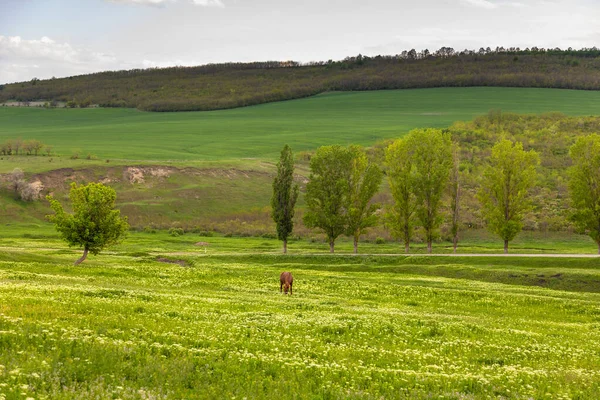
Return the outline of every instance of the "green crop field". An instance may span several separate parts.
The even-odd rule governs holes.
[[[539,113],[557,111],[570,115],[590,115],[600,113],[600,92],[550,89],[502,88],[451,88],[339,93],[330,93],[310,98],[223,111],[179,113],[149,113],[128,109],[47,109],[0,107],[0,141],[17,138],[36,139],[53,146],[55,152],[67,158],[73,154],[85,157],[89,154],[104,160],[109,159],[114,162],[120,159],[163,163],[167,161],[229,161],[243,158],[276,159],[282,146],[287,142],[295,151],[312,150],[327,144],[357,144],[370,145],[381,139],[399,137],[415,127],[446,127],[458,120],[469,120],[492,109],[524,113]],[[0,171],[10,171],[14,164],[7,160],[0,160]],[[31,169],[49,169],[53,165],[34,163]]]
[[[64,399],[259,398],[336,399],[423,398],[477,399],[482,398],[595,399],[600,390],[600,278],[596,259],[424,257],[273,255],[252,253],[278,248],[276,240],[195,237],[210,244],[194,247],[190,236],[171,238],[164,234],[134,234],[126,243],[75,268],[69,265],[78,255],[42,229],[39,234],[14,229],[3,233],[0,251],[0,399]],[[295,277],[293,296],[279,295],[278,274],[285,269],[292,271]],[[293,243],[305,251],[315,250],[312,243]]]

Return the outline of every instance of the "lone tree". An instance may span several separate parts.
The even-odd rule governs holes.
[[[74,214],[65,213],[61,204],[51,196],[46,196],[55,214],[46,217],[56,225],[56,229],[70,246],[79,246],[84,248],[84,254],[75,262],[76,266],[85,260],[89,252],[96,255],[107,246],[119,243],[126,234],[129,227],[126,217],[120,218],[120,211],[114,209],[116,194],[115,190],[100,183],[93,183],[79,186],[72,182],[69,196]]]
[[[410,242],[413,236],[414,220],[414,214],[416,207],[416,200],[413,191],[413,175],[411,151],[408,143],[406,139],[398,139],[389,146],[386,150],[386,155],[387,175],[391,193],[393,197],[394,202],[387,214],[387,221],[391,229],[393,235],[403,241],[406,253],[410,252]]]
[[[358,251],[358,241],[361,234],[365,233],[367,228],[375,226],[378,218],[375,212],[381,207],[377,204],[371,203],[371,200],[378,190],[382,180],[382,173],[378,166],[369,161],[363,149],[359,146],[354,145],[349,147],[351,159],[351,164],[349,173],[347,205],[346,204],[347,220],[346,234],[353,237],[354,249],[355,255]]]
[[[310,174],[306,189],[305,199],[307,207],[307,211],[304,217],[304,223],[308,228],[321,228],[326,235],[330,246],[330,253],[334,252],[335,239],[346,232],[347,226],[346,206],[348,202],[349,192],[348,188],[349,174],[352,156],[349,150],[338,145],[320,147],[310,161]]]
[[[503,139],[493,146],[489,164],[484,171],[478,197],[483,207],[482,212],[490,231],[500,236],[504,241],[504,253],[508,253],[508,243],[522,230],[522,221],[524,213],[530,208],[529,191],[535,184],[537,177],[536,167],[540,162],[538,154],[534,150],[524,151],[521,142],[513,143],[509,140]]]
[[[440,211],[442,198],[445,192],[453,162],[452,155],[452,142],[449,134],[437,129],[417,129],[410,132],[407,138],[412,149],[413,164],[414,172],[412,185],[417,203],[416,214],[425,232],[428,253],[432,253],[432,243],[437,234],[437,230],[443,221]]]
[[[570,154],[573,164],[569,171],[569,187],[574,211],[571,217],[579,232],[588,234],[598,245],[598,251],[600,255],[600,135],[596,134],[578,138],[576,142],[570,149]]]
[[[279,240],[283,240],[283,254],[287,253],[287,240],[293,229],[294,208],[297,200],[299,191],[298,185],[293,183],[294,164],[293,159],[293,155],[290,147],[286,144],[281,152],[280,160],[277,165],[278,172],[273,182],[273,194],[271,202],[272,208],[272,217],[275,222]]]

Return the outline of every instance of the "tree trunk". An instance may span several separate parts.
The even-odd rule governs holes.
[[[427,250],[430,255],[432,252],[432,242],[430,238],[427,242]]]
[[[600,256],[600,242],[598,242],[598,253]]]
[[[334,246],[335,242],[332,240],[331,239],[329,243],[330,247],[330,253],[334,253]]]
[[[408,254],[410,253],[410,247],[409,247],[410,245],[408,241],[405,241],[405,253]]]
[[[76,261],[75,261],[74,265],[78,265],[84,261],[87,257],[88,251],[88,247],[84,248],[84,252],[81,258],[80,258]]]
[[[508,245],[509,241],[508,240],[504,240],[504,253],[507,254],[508,254]]]
[[[357,254],[358,252],[358,237],[356,236],[354,236],[354,254]]]
[[[455,235],[453,239],[453,253],[455,254],[457,250],[458,239],[458,235]]]
[[[283,253],[286,254],[287,254],[287,239],[284,239],[283,242]]]

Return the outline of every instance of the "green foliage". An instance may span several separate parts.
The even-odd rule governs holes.
[[[50,221],[54,223],[62,238],[71,246],[84,247],[84,255],[77,263],[82,262],[87,255],[88,251],[95,255],[108,246],[119,243],[127,233],[129,226],[126,218],[120,218],[120,211],[114,209],[116,192],[111,188],[99,183],[91,183],[79,186],[72,182],[69,197],[73,214],[66,213],[59,201],[50,196],[47,197],[55,214],[47,216]]]
[[[461,186],[461,181],[462,181],[460,169],[460,149],[457,143],[454,143],[452,147],[452,159],[453,163],[449,178],[450,206],[450,211],[452,219],[451,222],[450,231],[453,242],[453,251],[456,252],[458,241],[459,232],[460,208]]]
[[[285,145],[281,152],[280,159],[277,165],[277,174],[273,182],[273,193],[271,201],[272,213],[272,217],[276,225],[278,239],[283,241],[284,246],[283,251],[287,253],[287,241],[289,236],[293,230],[293,223],[294,211],[299,192],[299,186],[293,182],[294,172],[294,161],[291,149],[288,145]]]
[[[394,234],[404,241],[406,251],[408,251],[414,225],[414,218],[418,219],[425,232],[425,238],[430,252],[432,242],[436,235],[436,231],[441,223],[440,209],[442,197],[445,191],[452,163],[452,145],[450,135],[439,130],[433,129],[417,129],[410,132],[406,137],[391,144],[386,151],[386,159],[388,167],[388,177],[394,202],[388,216],[388,220]]]
[[[347,222],[346,211],[349,197],[348,188],[349,177],[353,155],[348,149],[338,145],[320,147],[310,161],[310,176],[306,188],[305,200],[307,209],[304,219],[305,225],[310,228],[320,228],[326,235],[332,253],[334,250],[334,244],[337,237],[346,232]]]
[[[417,205],[413,187],[413,159],[409,142],[404,139],[398,139],[387,147],[386,152],[386,159],[387,173],[390,190],[394,201],[393,205],[388,209],[387,218],[387,222],[393,235],[401,239],[405,246],[405,252],[409,252],[410,243],[413,236],[414,222],[415,224],[414,216]]]
[[[173,237],[178,237],[184,235],[184,230],[181,228],[177,227],[173,227],[168,230],[168,234]]]
[[[584,137],[579,137],[570,150],[570,156],[573,161],[573,165],[569,171],[569,186],[574,210],[572,218],[580,232],[588,234],[598,245],[600,253],[600,135],[596,134],[592,134]]]
[[[409,145],[409,153],[412,158],[412,181],[411,185],[415,196],[416,204],[416,214],[425,232],[425,239],[430,253],[432,242],[438,233],[436,232],[443,220],[440,214],[441,201],[445,191],[452,165],[452,142],[449,134],[435,129],[412,130],[406,138]]]
[[[348,189],[349,190],[346,209],[347,220],[346,235],[353,237],[354,243],[354,251],[357,252],[358,241],[361,234],[365,233],[367,229],[376,225],[378,221],[376,213],[379,209],[381,205],[370,202],[378,190],[382,180],[383,175],[379,167],[375,164],[369,161],[364,150],[360,146],[352,145],[348,149],[351,154],[351,163],[349,172]]]
[[[494,145],[488,165],[483,171],[480,188],[478,193],[482,208],[482,212],[487,222],[489,230],[498,235],[504,240],[506,253],[508,249],[508,243],[522,230],[523,214],[531,207],[530,190],[535,184],[537,180],[536,168],[540,162],[538,154],[534,150],[527,151],[523,150],[523,146],[521,142],[514,143],[504,138]]]

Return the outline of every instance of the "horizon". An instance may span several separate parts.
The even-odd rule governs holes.
[[[90,0],[83,3],[74,0],[3,0],[3,12],[0,16],[0,83],[24,82],[36,78],[40,79],[59,78],[108,71],[230,63],[245,63],[263,60],[310,62],[341,59],[360,54],[371,57],[378,55],[394,55],[406,50],[436,49],[450,47],[458,51],[500,46],[526,48],[592,48],[600,44],[600,30],[596,27],[594,16],[600,14],[600,5],[588,0],[522,0],[518,1],[498,0],[375,0],[366,4],[337,0],[323,4],[314,0],[306,0],[301,5],[291,1],[243,0]]]

